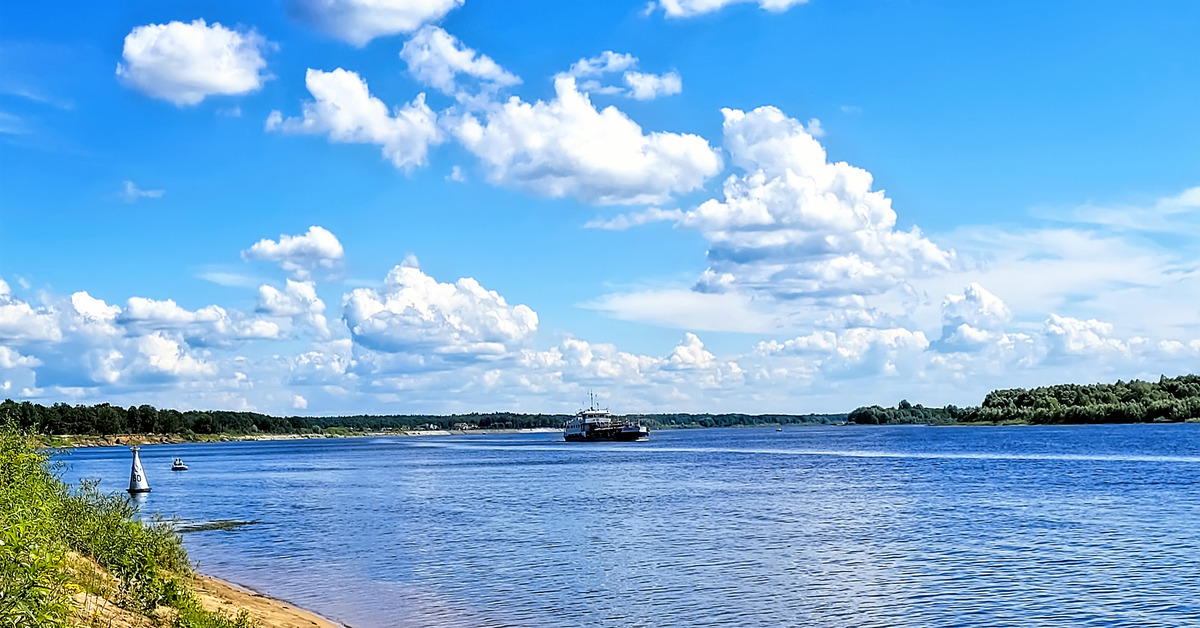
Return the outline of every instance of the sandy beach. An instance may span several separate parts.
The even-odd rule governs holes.
[[[220,611],[233,616],[241,609],[245,609],[265,628],[347,628],[346,624],[333,621],[281,600],[276,599],[210,576],[196,575],[193,584],[193,589],[206,609]]]
[[[165,444],[252,441],[274,441],[346,438],[381,437],[460,436],[533,433],[549,433],[562,432],[561,428],[548,427],[542,428],[459,430],[414,430],[367,432],[344,434],[323,434],[317,433],[295,434],[273,434],[265,433],[238,435],[225,434],[213,435],[204,435],[194,438],[186,438],[178,434],[123,434],[103,436],[79,435],[64,435],[53,437],[63,442],[53,444],[54,447],[96,447]]]

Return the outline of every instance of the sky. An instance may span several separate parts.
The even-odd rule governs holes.
[[[969,3],[910,0],[681,0],[581,2],[438,0],[147,1],[5,3],[0,10],[0,397],[24,401],[244,410],[281,415],[576,411],[593,391],[613,412],[837,413],[872,404],[978,405],[990,389],[1167,376],[1200,372],[1200,5],[1191,0]]]

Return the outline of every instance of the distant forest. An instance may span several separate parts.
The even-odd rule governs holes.
[[[909,423],[932,424],[981,423],[1072,424],[1160,422],[1178,422],[1200,419],[1200,375],[1186,375],[1173,378],[1163,377],[1156,383],[1137,380],[1107,384],[1078,385],[1067,384],[1029,389],[1001,389],[989,393],[979,407],[958,408],[952,405],[944,407],[924,407],[903,401],[891,409],[878,406],[860,407],[849,414],[849,421],[858,424],[904,424]]]
[[[990,392],[979,407],[927,407],[902,400],[896,407],[866,406],[845,414],[650,414],[628,415],[652,429],[804,424],[929,424],[933,425],[989,423],[1068,424],[1097,423],[1176,422],[1200,419],[1200,376],[1189,375],[1172,378],[1163,377],[1156,383],[1137,380],[1107,384],[1076,385],[1068,384],[1030,389],[1006,389]],[[361,415],[330,417],[277,417],[253,412],[215,411],[181,411],[144,405],[125,408],[104,403],[90,406],[59,403],[51,406],[7,400],[0,404],[0,420],[10,419],[23,429],[46,435],[182,434],[307,434],[434,429],[450,430],[560,427],[571,417],[561,414],[476,413],[452,415]]]
[[[476,413],[452,415],[361,415],[330,417],[277,417],[253,412],[217,411],[181,411],[144,405],[125,408],[105,403],[91,406],[60,403],[48,406],[27,402],[16,402],[10,399],[0,403],[0,420],[8,416],[22,429],[45,435],[181,434],[307,434],[422,430],[427,429],[458,430],[560,428],[571,416],[560,414]],[[835,423],[846,421],[846,414],[809,415],[677,414],[630,415],[652,429],[679,427],[724,427],[737,426]]]

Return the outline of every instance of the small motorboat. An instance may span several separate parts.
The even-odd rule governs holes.
[[[179,458],[175,458],[172,465],[171,470],[174,471],[188,471],[188,466]]]

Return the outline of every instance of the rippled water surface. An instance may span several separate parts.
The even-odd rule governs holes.
[[[203,571],[291,601],[359,628],[402,626],[658,626],[914,626],[1200,626],[1200,424],[1054,427],[808,427],[655,431],[647,443],[565,444],[557,434],[374,438],[147,446],[140,452],[152,487],[142,510],[189,520],[259,520],[245,527],[185,534],[185,544]],[[103,489],[122,490],[128,481],[129,451],[122,447],[74,451],[65,478],[99,477]],[[168,471],[172,457],[183,457],[192,470],[178,474]]]

